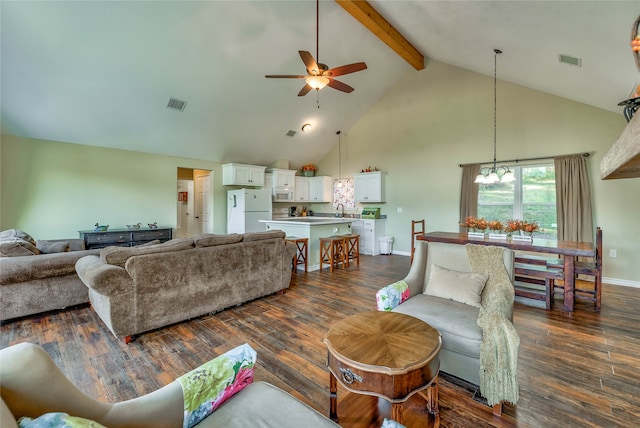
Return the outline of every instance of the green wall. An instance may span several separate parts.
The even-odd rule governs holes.
[[[426,231],[457,231],[460,189],[462,172],[458,164],[490,161],[493,157],[493,78],[433,61],[422,71],[408,71],[370,110],[352,129],[342,133],[342,176],[348,177],[368,166],[375,166],[386,172],[386,203],[378,205],[388,217],[386,234],[394,237],[394,251],[410,252],[411,219],[426,219]],[[640,222],[636,221],[640,208],[640,179],[601,181],[599,173],[600,160],[619,136],[626,124],[623,116],[524,87],[499,81],[497,91],[497,160],[550,156],[589,152],[588,166],[591,179],[595,226],[603,227],[604,255],[604,276],[616,283],[640,286]],[[318,165],[324,174],[338,175],[337,139],[335,148]],[[609,249],[618,249],[618,258],[608,258]],[[314,210],[330,211],[331,207],[315,206]]]
[[[386,203],[379,205],[388,217],[386,234],[395,237],[394,251],[409,253],[411,219],[425,219],[427,230],[457,231],[461,170],[457,164],[489,161],[493,155],[493,78],[432,61],[421,71],[409,71],[349,130],[342,130],[342,177],[348,177],[368,166],[375,166],[386,172]],[[20,228],[40,239],[75,237],[79,229],[91,228],[96,221],[115,227],[138,221],[145,223],[157,221],[162,225],[176,227],[176,175],[178,167],[213,170],[214,194],[214,233],[226,233],[226,189],[221,186],[221,165],[215,162],[14,137],[3,135],[0,144],[0,229]],[[608,282],[640,286],[640,223],[636,220],[640,207],[640,178],[605,181],[599,179],[599,165],[603,156],[616,140],[626,125],[623,116],[520,86],[498,81],[497,153],[498,160],[589,152],[588,165],[591,176],[595,224],[604,228],[604,275]],[[318,165],[322,174],[338,177],[337,137],[326,143],[335,147]],[[319,212],[332,212],[331,204],[318,204],[309,208]],[[618,258],[609,258],[609,249],[618,249]]]
[[[16,228],[27,231],[37,239],[69,238],[78,236],[77,230],[91,229],[95,223],[108,224],[112,228],[124,228],[126,224],[141,222],[143,225],[157,221],[160,226],[176,227],[176,201],[177,167],[212,170],[215,197],[212,202],[214,233],[226,233],[225,206],[225,193],[217,179],[221,174],[221,166],[214,162],[73,144],[21,138],[2,134],[1,183],[0,229]]]

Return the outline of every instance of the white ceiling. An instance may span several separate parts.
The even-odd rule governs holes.
[[[305,74],[297,50],[315,51],[315,1],[57,1],[1,1],[1,110],[2,132],[12,135],[220,161],[267,165],[279,159],[290,160],[292,168],[321,159],[337,141],[336,130],[348,131],[404,73],[419,73],[333,1],[320,1],[320,61],[332,67],[364,60],[369,69],[338,78],[356,89],[350,95],[328,88],[297,98],[304,81],[293,79],[265,79],[264,74]],[[431,59],[493,76],[493,48],[505,51],[498,59],[498,78],[615,112],[623,112],[617,104],[628,97],[635,82],[640,80],[629,46],[631,27],[640,10],[640,1],[405,1],[373,0],[369,2],[425,56],[427,68]],[[582,58],[582,68],[560,64],[557,55],[566,54]],[[188,102],[184,113],[165,108],[171,96]],[[306,121],[314,125],[313,133],[303,134],[299,129]],[[290,130],[298,131],[294,138],[284,135]]]

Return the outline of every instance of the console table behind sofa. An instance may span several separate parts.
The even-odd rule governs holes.
[[[563,309],[568,312],[572,312],[574,308],[575,272],[575,259],[578,257],[587,257],[596,258],[596,252],[593,243],[588,242],[566,241],[539,239],[534,238],[532,242],[506,240],[480,239],[469,238],[466,233],[440,232],[432,232],[422,235],[418,235],[416,239],[426,241],[462,244],[473,243],[471,244],[502,246],[518,251],[536,252],[539,253],[560,255],[564,256],[564,264],[563,268],[564,280],[564,302]]]
[[[104,248],[108,246],[121,246],[126,247],[140,245],[157,239],[163,242],[172,239],[172,228],[142,228],[137,230],[123,229],[114,229],[106,231],[83,230],[79,231],[80,238],[84,240],[86,249]]]

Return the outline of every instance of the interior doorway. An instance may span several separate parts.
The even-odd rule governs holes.
[[[206,233],[212,233],[213,227],[213,194],[212,175],[210,170],[204,170],[178,167],[177,172],[177,206],[176,237],[189,237],[196,236]]]

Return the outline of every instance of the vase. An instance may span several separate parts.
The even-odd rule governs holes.
[[[484,239],[485,237],[485,233],[483,232],[469,231],[468,234],[468,238],[473,239]]]
[[[315,171],[309,170],[304,170],[306,171],[302,171],[303,175],[303,176],[308,177],[314,177],[315,175]]]
[[[521,233],[512,235],[512,240],[516,241],[527,242],[532,242],[532,235],[526,235]]]

